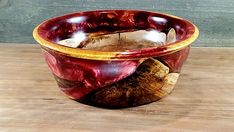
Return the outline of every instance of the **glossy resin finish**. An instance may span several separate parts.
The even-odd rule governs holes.
[[[44,22],[35,28],[33,35],[36,40],[40,43],[47,63],[53,73],[58,84],[62,91],[68,95],[72,99],[89,104],[98,106],[115,108],[122,107],[135,106],[152,102],[157,100],[169,94],[172,90],[177,80],[181,68],[189,53],[190,45],[198,36],[198,30],[193,24],[183,19],[174,16],[158,13],[142,11],[128,10],[104,10],[100,11],[80,12],[59,17],[53,18]],[[168,35],[169,29],[175,29],[176,35],[176,41],[153,47],[121,51],[103,51],[78,48],[73,48],[60,45],[57,43],[61,40],[74,37],[77,33],[82,35],[76,39],[84,39],[92,34],[100,35],[109,34],[115,32],[131,32],[141,30],[152,30],[163,33]]]

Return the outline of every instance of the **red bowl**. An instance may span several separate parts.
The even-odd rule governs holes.
[[[62,91],[72,99],[94,105],[109,107],[124,107],[140,105],[155,101],[169,94],[173,88],[180,72],[180,70],[189,53],[190,45],[198,36],[199,32],[196,26],[187,20],[174,16],[162,13],[133,10],[100,10],[98,11],[90,11],[73,13],[49,19],[36,27],[33,32],[34,38],[41,46],[46,61]],[[85,39],[91,34],[99,32],[107,34],[120,31],[128,31],[149,30],[162,33],[168,36],[171,29],[175,30],[175,41],[152,47],[125,50],[121,51],[107,51],[68,47],[58,44],[59,41],[70,38],[77,33],[82,33]],[[147,78],[149,74],[150,80],[141,81],[141,78]],[[134,83],[137,90],[132,90],[134,86],[130,86],[131,83]],[[142,72],[146,66],[149,66],[147,71]],[[172,80],[168,79],[173,74]],[[167,72],[162,75],[163,70]],[[150,36],[154,38],[159,36]],[[152,70],[156,68],[157,72]],[[82,38],[79,35],[78,39]]]

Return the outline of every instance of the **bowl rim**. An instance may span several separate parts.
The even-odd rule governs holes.
[[[34,28],[33,32],[33,36],[36,41],[44,48],[51,49],[55,51],[60,52],[68,56],[78,58],[96,60],[124,60],[135,59],[146,58],[156,56],[161,56],[163,55],[172,53],[185,48],[195,41],[199,35],[199,31],[197,27],[191,22],[187,20],[177,16],[172,15],[165,13],[151,11],[137,10],[95,10],[91,11],[85,11],[69,13],[61,16],[57,16],[46,20],[41,23]],[[102,51],[85,49],[68,47],[59,44],[48,40],[39,35],[40,26],[48,22],[57,18],[66,16],[70,15],[74,15],[78,13],[97,12],[107,12],[109,11],[135,11],[151,13],[165,16],[182,21],[186,22],[192,28],[188,30],[194,31],[190,34],[192,35],[187,38],[183,40],[181,40],[168,44],[156,47],[145,48],[132,50],[122,51]]]

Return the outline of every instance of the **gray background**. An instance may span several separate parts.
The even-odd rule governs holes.
[[[38,24],[44,20],[57,15],[61,15],[72,12],[79,11],[102,9],[137,9],[153,11],[158,11],[167,13],[179,16],[188,19],[193,22],[197,25],[200,31],[200,36],[193,46],[226,47],[234,46],[234,0],[95,0],[29,0],[0,0],[0,43],[36,43],[33,39],[31,34],[34,27]]]

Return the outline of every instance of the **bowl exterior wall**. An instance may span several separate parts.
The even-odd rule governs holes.
[[[93,60],[70,57],[65,54],[43,47],[42,46],[42,50],[45,60],[53,74],[57,83],[59,87],[66,95],[72,99],[94,105],[98,105],[108,107],[123,107],[134,106],[149,103],[157,100],[162,98],[170,93],[173,89],[176,83],[180,73],[182,66],[187,58],[189,52],[190,46],[184,49],[177,51],[173,53],[158,57],[144,58],[136,60]]]

